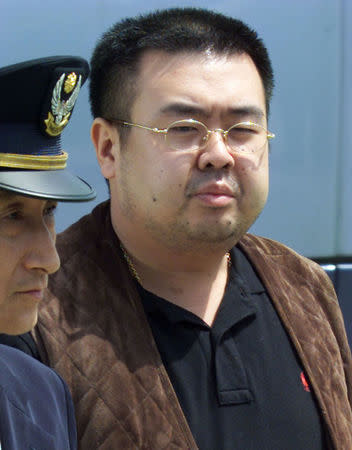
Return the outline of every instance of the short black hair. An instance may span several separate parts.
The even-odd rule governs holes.
[[[130,108],[136,96],[136,83],[138,75],[138,64],[143,53],[148,50],[160,50],[171,53],[185,52],[185,51],[201,53],[209,50],[219,54],[248,54],[254,62],[262,80],[265,92],[266,108],[268,113],[274,85],[274,80],[271,62],[266,48],[256,32],[241,21],[209,10],[196,8],[172,8],[153,12],[148,14],[126,19],[113,25],[101,38],[98,42],[91,59],[90,94],[90,103],[93,117],[115,117],[125,120],[130,120]]]

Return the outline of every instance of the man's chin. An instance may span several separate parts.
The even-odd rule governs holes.
[[[208,224],[204,223],[189,229],[187,234],[188,240],[195,242],[204,243],[208,245],[215,244],[222,244],[227,247],[235,245],[239,239],[243,236],[247,230],[247,225],[239,223],[236,224],[232,221],[228,220],[224,223]]]

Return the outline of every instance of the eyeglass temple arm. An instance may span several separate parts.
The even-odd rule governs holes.
[[[269,131],[263,126],[251,121],[247,121],[249,122],[242,122],[237,125],[245,124],[249,124],[254,125],[261,128],[266,131],[267,137],[268,139],[272,139],[275,138],[275,134]]]
[[[167,129],[163,129],[153,128],[145,126],[139,124],[131,123],[123,121],[120,121],[121,123],[125,125],[132,126],[147,130],[152,131],[157,133],[161,133],[165,134],[167,131]]]

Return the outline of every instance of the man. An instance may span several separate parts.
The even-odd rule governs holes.
[[[28,332],[36,325],[38,308],[48,281],[48,276],[58,270],[60,263],[55,246],[55,227],[54,212],[58,201],[86,201],[95,197],[94,192],[89,184],[65,171],[67,155],[60,147],[60,135],[70,116],[80,88],[88,76],[88,65],[85,60],[69,56],[45,58],[29,61],[0,69],[0,134],[1,138],[0,153],[0,332],[12,335]],[[67,387],[61,378],[53,371],[32,358],[17,350],[0,345],[0,447],[6,450],[33,449],[76,449],[76,431],[72,401]]]
[[[102,173],[109,183],[111,199],[64,232],[57,240],[63,268],[51,279],[50,292],[42,306],[35,336],[41,359],[59,371],[69,384],[75,405],[80,449],[148,448],[253,449],[352,449],[352,361],[337,300],[328,278],[318,266],[277,242],[245,234],[265,206],[268,192],[268,140],[274,136],[266,127],[273,82],[272,68],[266,49],[256,33],[241,22],[209,11],[193,9],[172,9],[118,22],[100,39],[92,58],[90,97],[94,119],[91,134]]]

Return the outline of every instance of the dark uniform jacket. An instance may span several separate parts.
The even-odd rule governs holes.
[[[72,401],[66,385],[54,371],[18,350],[0,344],[0,435],[1,449],[6,450],[76,450],[76,431]]]
[[[134,282],[121,253],[116,236],[112,229],[108,202],[99,206],[89,215],[83,218],[58,237],[58,247],[62,263],[61,270],[51,278],[50,291],[42,305],[35,336],[42,359],[57,370],[69,384],[76,409],[79,446],[82,450],[99,449],[196,449],[195,443],[159,354]],[[318,265],[276,242],[246,234],[238,244],[257,271],[292,341],[315,394],[328,442],[328,448],[343,450],[352,449],[352,361],[339,306],[330,280]]]

